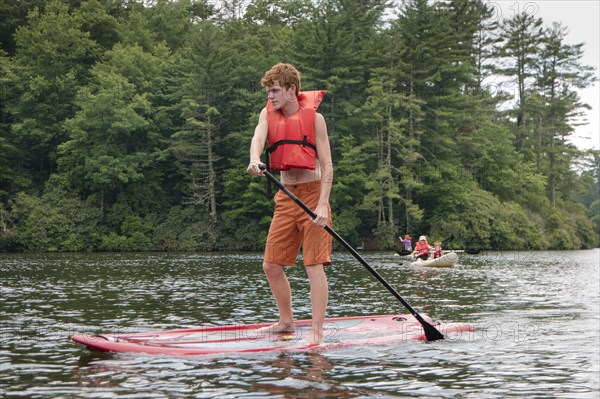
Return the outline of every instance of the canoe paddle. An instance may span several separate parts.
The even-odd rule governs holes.
[[[361,257],[355,249],[351,246],[337,233],[329,226],[325,225],[324,229],[349,251],[392,295],[419,321],[423,328],[427,341],[434,341],[445,337],[433,326],[424,319],[409,303],[404,300],[396,290],[376,271]],[[265,174],[278,188],[284,192],[298,205],[308,214],[314,219],[317,215],[292,193],[273,175],[266,169],[266,165],[260,163],[259,167]]]

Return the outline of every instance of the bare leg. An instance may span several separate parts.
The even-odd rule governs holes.
[[[292,307],[291,304],[291,290],[290,285],[284,270],[284,266],[278,264],[263,262],[263,268],[267,278],[280,313],[280,317],[278,323],[257,330],[260,332],[277,333],[294,331]]]
[[[328,300],[328,285],[326,276],[323,265],[319,264],[306,267],[306,269],[310,283],[310,291],[312,311],[312,327],[306,339],[309,343],[320,343],[323,339],[323,332],[324,322]]]

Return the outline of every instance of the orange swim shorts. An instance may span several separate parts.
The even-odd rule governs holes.
[[[313,223],[310,216],[285,193],[279,189],[275,196],[275,209],[268,235],[264,258],[265,262],[288,266],[294,266],[301,246],[304,264],[306,266],[322,264],[331,265],[332,237],[325,229]],[[320,180],[311,182],[285,186],[310,209],[314,210],[317,206],[320,194]],[[329,208],[329,218],[328,225],[331,226],[331,211]]]

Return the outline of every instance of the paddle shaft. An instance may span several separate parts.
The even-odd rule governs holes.
[[[350,245],[336,232],[331,227],[326,225],[324,229],[349,251],[391,294],[416,318],[423,327],[427,341],[432,341],[444,338],[442,334],[429,323],[407,302],[399,294],[382,276],[367,263],[354,248]],[[284,192],[298,205],[308,214],[314,219],[317,215],[292,193],[273,175],[266,169],[265,165],[259,165],[265,174],[278,188]]]

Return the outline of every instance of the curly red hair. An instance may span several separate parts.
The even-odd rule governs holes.
[[[293,83],[296,89],[296,95],[298,95],[300,90],[300,80],[301,76],[300,73],[293,65],[284,63],[278,63],[272,67],[269,71],[266,72],[261,81],[261,85],[264,87],[271,87],[276,83],[288,90]]]

